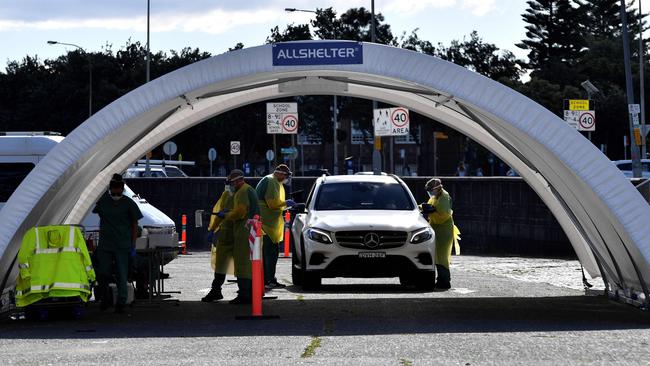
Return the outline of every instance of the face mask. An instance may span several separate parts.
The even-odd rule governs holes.
[[[111,198],[115,201],[117,201],[122,198],[123,194],[113,194],[109,189],[108,193]]]
[[[430,198],[434,196],[435,196],[434,192],[430,191],[427,191],[427,193]]]
[[[225,188],[225,192],[230,193],[234,192],[233,191],[233,189],[230,185],[226,185]]]
[[[291,178],[289,177],[290,178],[286,178],[282,183],[282,184],[287,185],[291,185]]]

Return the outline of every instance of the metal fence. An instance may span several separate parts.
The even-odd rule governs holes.
[[[450,194],[453,201],[454,219],[462,234],[461,248],[464,254],[539,256],[550,257],[576,257],[572,246],[558,223],[549,210],[536,194],[521,178],[495,177],[451,177],[442,179],[444,187]],[[126,180],[132,189],[175,221],[180,232],[181,215],[187,214],[187,238],[189,250],[201,250],[209,248],[206,241],[206,228],[194,228],[194,212],[199,209],[210,210],[224,189],[225,180],[221,178],[135,178]],[[293,177],[291,188],[286,192],[300,192],[293,196],[298,203],[305,200],[316,178]],[[424,187],[427,177],[408,177],[403,178],[419,202],[426,201],[427,197]],[[246,181],[254,187],[260,178],[251,178]]]

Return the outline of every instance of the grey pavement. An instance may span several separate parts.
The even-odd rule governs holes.
[[[92,303],[81,320],[19,321],[3,320],[0,324],[0,353],[5,364],[204,364],[230,365],[267,364],[412,365],[434,364],[453,365],[518,365],[527,364],[570,365],[650,364],[650,315],[632,307],[609,301],[596,290],[585,294],[579,264],[575,261],[547,259],[499,258],[468,256],[454,257],[452,290],[447,292],[421,292],[401,287],[396,279],[326,279],[320,292],[304,292],[292,286],[271,292],[277,299],[264,301],[264,313],[280,317],[267,320],[236,320],[234,316],[250,314],[250,306],[236,306],[221,302],[207,304],[198,301],[207,291],[212,278],[208,253],[194,253],[179,258],[165,268],[173,276],[166,283],[167,289],[182,291],[176,303],[148,304],[138,303],[125,314],[102,312]],[[278,280],[290,284],[290,260],[280,258]],[[230,282],[224,286],[224,296],[229,299],[235,296],[236,286]]]

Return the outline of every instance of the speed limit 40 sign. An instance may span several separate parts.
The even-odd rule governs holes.
[[[375,109],[374,112],[374,130],[375,136],[400,136],[409,134],[410,121],[408,109],[401,107],[395,107],[397,108]]]
[[[578,121],[577,126],[577,131],[595,131],[596,122],[595,113],[594,111],[581,111]]]
[[[267,103],[267,134],[298,134],[298,122],[297,103]]]

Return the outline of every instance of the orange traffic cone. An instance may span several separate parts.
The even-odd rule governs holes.
[[[286,258],[290,256],[290,225],[291,215],[289,211],[287,211],[286,210],[284,219],[285,219],[284,243],[284,257]]]
[[[181,250],[180,254],[185,255],[187,254],[187,241],[186,230],[187,218],[185,214],[182,215],[182,219],[181,244]]]

